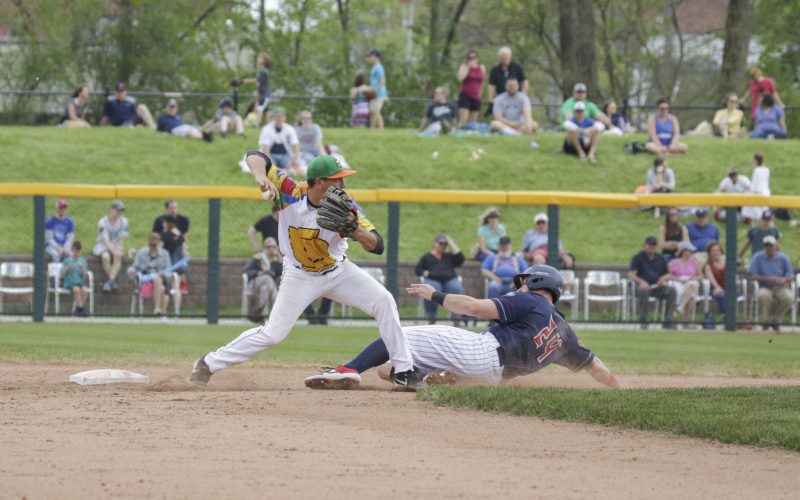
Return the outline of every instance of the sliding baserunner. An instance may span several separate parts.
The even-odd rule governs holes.
[[[436,302],[454,313],[494,320],[496,324],[481,334],[447,326],[433,325],[403,328],[417,370],[425,375],[425,383],[436,384],[452,382],[458,377],[477,379],[485,383],[495,385],[506,379],[535,372],[552,363],[564,366],[575,372],[584,370],[600,383],[608,387],[617,388],[618,382],[615,376],[594,353],[582,346],[575,332],[554,306],[560,297],[564,286],[563,279],[557,269],[544,265],[535,265],[513,278],[516,291],[494,299],[476,299],[469,296],[436,292],[430,285],[412,284],[407,290],[409,294]],[[361,382],[360,373],[388,362],[389,356],[383,341],[378,338],[350,362],[335,368],[325,369],[305,380],[306,386],[315,389],[351,388]]]

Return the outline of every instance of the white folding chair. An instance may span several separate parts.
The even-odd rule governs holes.
[[[575,276],[575,272],[572,270],[559,270],[560,273],[564,281],[565,289],[569,288],[569,291],[565,291],[560,297],[559,302],[566,302],[570,303],[571,309],[571,320],[577,320],[578,318],[579,297],[580,291],[580,279]]]
[[[28,286],[18,286],[20,285],[11,286],[6,279],[17,280],[32,280],[34,273],[34,265],[30,263],[11,262],[0,263],[0,313],[2,313],[4,304],[3,299],[5,294],[16,295],[23,295],[28,294],[33,296],[34,289],[32,285]]]
[[[248,314],[248,298],[250,294],[248,287],[249,281],[248,277],[246,273],[242,273],[242,287],[241,310],[242,317],[246,317]]]
[[[795,286],[794,292],[794,296],[791,313],[791,318],[792,324],[796,324],[797,320],[798,306],[799,301],[800,303],[800,274],[796,274],[794,282]]]
[[[48,263],[48,284],[46,293],[45,308],[45,315],[48,311],[49,297],[51,293],[54,295],[54,312],[57,316],[60,312],[60,296],[72,294],[71,290],[62,287],[61,274],[62,263]],[[87,271],[89,294],[89,309],[90,315],[94,315],[94,276],[92,271]]]
[[[627,320],[627,280],[623,279],[619,273],[615,271],[588,271],[584,280],[584,319],[588,321],[589,317],[590,302],[611,303],[618,302],[618,309],[623,321]],[[594,288],[595,291],[605,291],[602,294],[592,293]]]

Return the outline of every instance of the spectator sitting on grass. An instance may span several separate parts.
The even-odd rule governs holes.
[[[465,259],[462,252],[449,235],[440,234],[435,237],[431,251],[421,257],[415,267],[415,274],[424,278],[424,282],[432,286],[436,291],[446,293],[463,294],[463,288],[456,272],[456,268],[461,266]],[[436,323],[437,306],[435,302],[424,300],[424,307],[430,325]],[[454,322],[454,326],[459,326],[461,315],[452,314],[451,316]]]
[[[295,129],[285,121],[286,115],[286,109],[280,106],[275,106],[272,111],[273,121],[264,126],[259,137],[259,145],[261,152],[269,156],[273,163],[277,166],[295,172],[305,174],[300,163],[300,150],[299,141]]]
[[[72,245],[75,234],[75,225],[73,219],[67,215],[68,203],[66,199],[58,199],[56,202],[56,213],[48,218],[45,222],[45,251],[51,258],[51,262],[58,262],[70,255]]]
[[[748,230],[746,236],[746,240],[738,254],[739,260],[743,257],[749,247],[751,251],[751,258],[757,253],[763,249],[763,241],[766,236],[772,236],[777,242],[780,238],[781,234],[778,228],[773,225],[773,211],[768,209],[763,212],[759,223]]]
[[[192,125],[184,124],[181,115],[178,114],[178,105],[176,99],[170,99],[167,104],[165,113],[160,116],[157,121],[157,131],[171,134],[180,137],[184,137],[192,139],[202,139],[209,143],[213,140],[213,136],[211,132],[202,132],[197,128]]]
[[[527,95],[529,83],[522,67],[512,60],[512,50],[508,47],[501,47],[498,51],[498,64],[492,67],[489,73],[489,79],[487,89],[487,94],[489,105],[487,109],[486,116],[493,116],[493,104],[496,97],[506,91],[506,85],[508,78],[515,78],[519,83],[521,92]]]
[[[610,129],[614,127],[608,116],[599,109],[595,103],[587,99],[587,86],[582,83],[576,83],[573,90],[573,96],[564,101],[560,109],[562,119],[562,123],[571,119],[575,115],[574,107],[578,102],[582,102],[585,106],[586,117],[595,120],[595,125],[601,132],[607,128]]]
[[[87,285],[89,281],[87,275],[89,268],[88,263],[85,258],[81,255],[82,246],[80,241],[75,241],[72,245],[71,252],[73,253],[63,261],[61,266],[60,275],[63,280],[63,288],[72,292],[73,296],[73,309],[72,314],[75,316],[89,316],[88,312],[85,309],[86,302],[90,291]]]
[[[648,194],[659,193],[671,193],[675,191],[676,181],[674,172],[667,164],[666,159],[662,157],[657,157],[653,163],[653,168],[648,170],[646,181]]]
[[[750,134],[750,138],[762,139],[765,138],[784,139],[788,138],[787,128],[785,121],[785,114],[783,108],[775,105],[775,101],[772,94],[763,94],[761,98],[761,102],[756,111],[754,119],[755,125],[753,130]]]
[[[659,231],[658,244],[667,262],[676,257],[678,248],[681,243],[686,243],[690,242],[687,227],[680,223],[680,213],[676,207],[669,207],[665,213],[665,223],[661,225]]]
[[[586,116],[586,106],[584,102],[579,101],[574,104],[574,115],[563,123],[566,134],[563,146],[563,151],[567,154],[578,156],[580,160],[588,160],[589,163],[594,164],[597,162],[595,154],[602,132],[603,125]],[[600,127],[595,126],[596,122]]]
[[[647,122],[647,128],[649,141],[644,148],[649,153],[658,156],[665,156],[669,154],[684,154],[688,149],[688,145],[679,141],[680,135],[680,125],[677,117],[669,112],[669,103],[667,99],[662,97],[657,100],[656,105],[656,113],[649,115]]]
[[[472,254],[477,261],[483,261],[488,257],[497,253],[500,239],[507,234],[505,226],[499,222],[501,217],[500,212],[495,208],[489,208],[479,216],[479,227],[477,231],[478,242],[473,248]]]
[[[488,294],[487,298],[496,298],[515,290],[513,282],[514,276],[523,272],[527,267],[527,265],[521,256],[514,254],[511,243],[511,239],[507,236],[503,236],[499,242],[499,248],[497,254],[493,254],[484,260],[481,269],[481,273],[484,278],[488,280]]]
[[[325,147],[323,143],[323,133],[319,125],[314,122],[311,110],[304,110],[300,113],[298,126],[295,131],[298,139],[300,150],[300,161],[302,165],[306,165],[312,160],[318,156],[325,153]]]
[[[223,97],[220,102],[213,118],[205,123],[202,128],[205,132],[215,130],[219,132],[221,137],[225,138],[228,134],[235,133],[241,137],[245,138],[244,131],[244,124],[242,119],[233,108],[233,102],[229,97]]]
[[[603,105],[602,112],[610,121],[612,126],[603,132],[614,136],[615,135],[631,134],[636,131],[634,126],[628,121],[624,111],[619,111],[616,102],[612,100],[609,100]]]
[[[519,91],[519,83],[515,77],[509,77],[506,83],[506,91],[496,97],[493,105],[494,119],[490,124],[491,130],[506,135],[534,134],[538,129],[538,124],[533,120],[530,100],[527,95]]]
[[[85,119],[89,109],[88,99],[89,95],[89,87],[84,84],[73,92],[63,114],[60,119],[59,124],[64,127],[71,128],[88,128],[92,125]]]
[[[137,105],[135,99],[127,94],[127,88],[125,84],[121,82],[115,85],[115,96],[109,96],[104,105],[100,124],[105,125],[109,124],[113,126],[132,127],[143,123],[151,129],[155,129],[156,125],[147,106],[143,104]]]
[[[148,245],[141,248],[136,254],[133,265],[128,268],[127,273],[130,280],[139,285],[139,292],[143,298],[153,297],[154,309],[154,314],[161,317],[162,321],[166,321],[166,314],[169,301],[170,274],[164,272],[170,265],[170,258],[168,252],[160,247],[161,239],[160,235],[154,232],[149,235]],[[146,276],[153,275],[151,280],[141,283],[137,280],[138,275]]]
[[[456,118],[456,108],[454,104],[448,100],[448,90],[444,87],[437,87],[434,92],[434,101],[428,106],[426,115],[422,120],[420,128],[420,136],[438,135],[443,132],[446,133],[450,131]]]
[[[780,323],[792,307],[793,297],[790,284],[794,277],[794,272],[790,261],[786,255],[779,251],[777,240],[772,236],[768,235],[763,238],[763,250],[753,255],[748,271],[749,278],[760,283],[757,297],[760,319],[763,329],[767,331],[769,327],[778,332]]]
[[[732,92],[726,95],[725,102],[725,108],[716,111],[715,115],[712,121],[715,135],[723,137],[742,137],[746,136],[746,130],[742,129],[743,112],[738,107],[739,102],[736,94]]]
[[[722,193],[741,194],[748,193],[751,188],[751,183],[747,176],[740,174],[735,166],[731,166],[726,177],[722,179],[715,193]],[[727,209],[723,208],[718,208],[714,213],[715,218],[720,221],[725,219]],[[741,213],[741,208],[737,208],[737,212]],[[732,207],[728,209],[734,210]]]
[[[121,215],[125,208],[121,200],[114,200],[111,205],[108,214],[99,219],[98,226],[97,242],[93,250],[93,254],[100,257],[107,279],[102,288],[104,292],[111,292],[117,290],[116,278],[121,268],[124,251],[124,239],[129,235],[129,224],[127,219]]]

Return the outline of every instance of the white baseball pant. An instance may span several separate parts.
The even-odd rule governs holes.
[[[499,385],[502,380],[503,368],[500,363],[497,349],[500,345],[494,335],[487,332],[480,334],[447,325],[425,325],[423,326],[408,326],[403,328],[413,356],[415,366],[424,374],[446,370],[450,371],[459,376],[480,379],[490,384]]]
[[[311,302],[322,296],[346,305],[359,308],[376,319],[381,337],[398,372],[413,370],[414,363],[402,329],[396,304],[391,294],[377,281],[349,260],[342,261],[335,270],[323,275],[313,274],[296,268],[289,259],[284,259],[284,270],[276,301],[266,324],[248,330],[225,346],[205,356],[205,362],[213,373],[248,360],[261,351],[282,342],[290,332],[296,321]]]

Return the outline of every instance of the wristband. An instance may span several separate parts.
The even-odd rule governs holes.
[[[440,292],[436,291],[438,292],[433,292],[433,293],[431,297],[431,301],[438,304],[443,306],[444,301],[445,297],[449,294]]]

